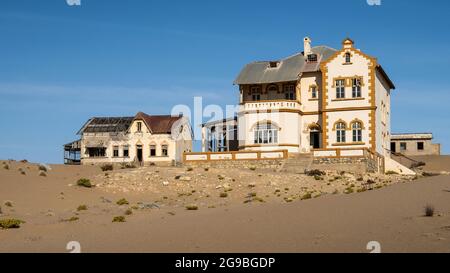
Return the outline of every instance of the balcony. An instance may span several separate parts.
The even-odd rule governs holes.
[[[299,102],[290,100],[271,100],[269,101],[256,101],[246,102],[240,106],[240,112],[249,111],[264,111],[271,112],[283,110],[294,110],[300,111],[301,109],[301,105]]]

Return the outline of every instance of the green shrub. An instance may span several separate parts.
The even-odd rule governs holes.
[[[125,217],[123,216],[115,216],[112,221],[112,222],[123,223],[121,222],[126,222]]]
[[[65,222],[74,222],[79,220],[79,217],[73,216],[73,217],[63,220]]]
[[[354,193],[354,189],[351,187],[347,187],[349,188],[346,188],[344,192],[345,194],[349,194]]]
[[[78,205],[77,211],[84,211],[88,210],[88,209],[87,205],[80,205],[79,207]]]
[[[198,206],[196,205],[187,205],[186,208],[188,210],[198,210]]]
[[[113,171],[114,167],[113,164],[105,164],[100,167],[103,172],[108,171]]]
[[[125,215],[132,215],[133,213],[132,209],[130,209],[132,208],[128,209],[125,211]]]
[[[91,188],[92,186],[92,185],[90,180],[85,178],[82,178],[77,181],[77,185],[81,187]]]
[[[386,175],[398,175],[398,173],[394,171],[388,171],[387,170]]]
[[[427,206],[426,204],[424,211],[425,209],[425,216],[428,217],[433,217],[435,212],[435,210],[434,206],[428,204]]]
[[[119,200],[115,203],[120,206],[125,205],[129,205],[129,202],[124,198],[123,198]]]
[[[16,219],[1,219],[0,222],[0,228],[3,229],[15,229],[20,228],[20,225],[25,223],[24,221]]]
[[[305,171],[305,174],[309,176],[322,176],[326,174],[326,173],[320,170],[316,169],[312,170],[309,170]]]
[[[136,164],[135,166],[134,163],[122,163],[121,165],[121,169],[132,169],[136,168]]]
[[[312,198],[312,197],[311,193],[307,193],[303,195],[301,199],[302,200],[307,200]]]

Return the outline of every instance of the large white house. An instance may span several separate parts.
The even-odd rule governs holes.
[[[351,151],[365,149],[384,157],[389,157],[391,129],[390,118],[391,92],[395,87],[377,59],[357,49],[351,39],[345,39],[342,43],[342,48],[336,49],[326,46],[311,46],[310,38],[305,38],[303,52],[276,61],[260,61],[247,64],[240,73],[234,83],[239,86],[239,108],[236,125],[239,151],[265,151],[285,149],[292,153],[309,153],[314,150],[324,153],[328,151],[346,150],[347,155],[351,155]],[[221,143],[219,151],[235,150],[226,145],[231,137],[228,120],[226,124],[221,121],[203,124],[203,152],[219,150],[214,143]],[[223,129],[218,135],[217,128]],[[222,141],[225,137],[228,141]]]

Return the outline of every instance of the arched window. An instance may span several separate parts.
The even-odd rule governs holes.
[[[350,53],[346,53],[345,56],[345,62],[347,63],[351,63],[351,54]]]
[[[279,128],[274,125],[270,124],[259,124],[255,127],[254,132],[254,143],[257,144],[274,144],[278,143],[278,134]]]
[[[279,91],[279,89],[277,85],[275,84],[271,84],[267,86],[266,90],[269,94],[269,92],[275,93],[278,93]]]
[[[168,144],[164,143],[161,146],[161,156],[164,157],[168,157]]]
[[[345,143],[346,141],[346,124],[343,122],[338,122],[336,125],[336,138],[338,143]]]
[[[352,128],[353,142],[362,142],[362,126],[361,122],[355,122],[352,124]]]

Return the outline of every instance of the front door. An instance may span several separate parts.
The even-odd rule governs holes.
[[[320,148],[320,133],[318,132],[311,132],[310,135],[310,144],[312,148],[316,149]]]
[[[143,150],[142,145],[138,145],[137,148],[137,158],[140,163],[143,161]]]

